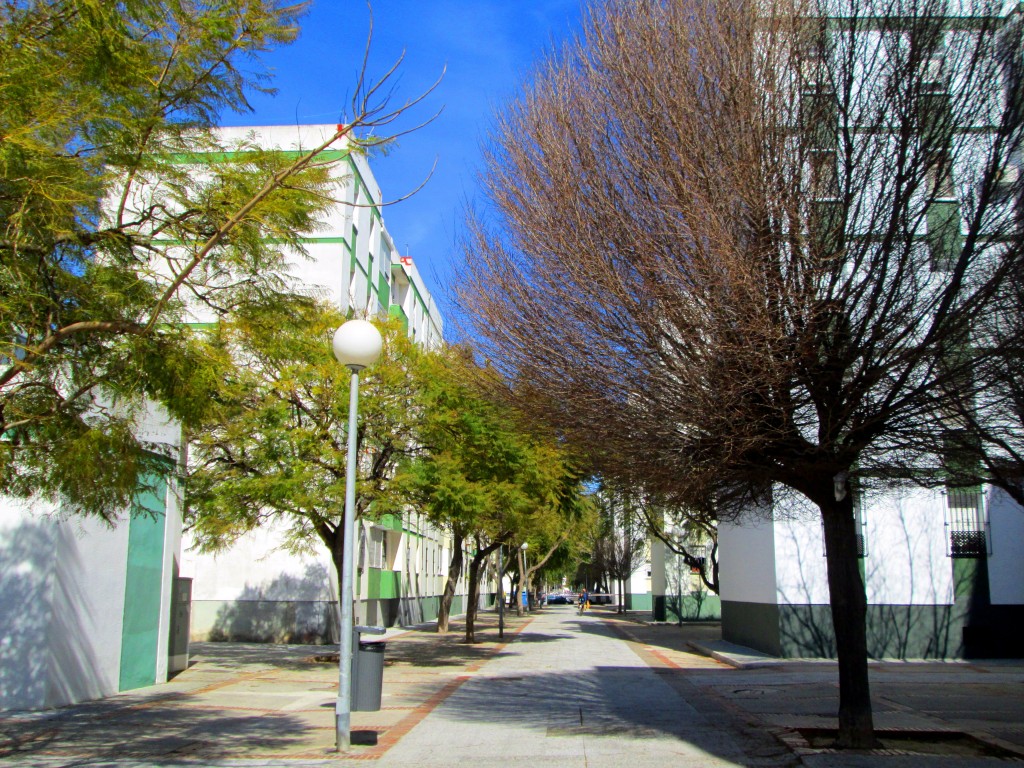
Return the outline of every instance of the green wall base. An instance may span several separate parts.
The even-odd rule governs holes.
[[[962,610],[958,600],[958,605],[868,605],[867,638],[869,655],[873,658],[927,659],[1006,657],[1024,657],[1024,637],[1004,629],[1010,626],[1020,626],[1024,618],[1024,606],[986,606],[986,611],[973,614]],[[722,629],[723,639],[777,656],[792,658],[808,657],[835,658],[835,641],[829,605],[784,606],[722,601]]]
[[[721,599],[713,593],[704,593],[698,597],[691,594],[683,595],[681,607],[679,595],[667,595],[662,598],[665,603],[665,616],[662,620],[670,622],[686,621],[721,620]]]

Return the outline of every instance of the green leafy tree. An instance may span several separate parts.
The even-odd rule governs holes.
[[[395,109],[360,75],[345,126],[300,157],[246,145],[223,146],[212,129],[220,114],[247,110],[246,92],[267,89],[268,76],[259,63],[259,54],[295,40],[306,4],[267,0],[124,0],[30,0],[3,4],[0,8],[0,419],[0,492],[61,498],[83,513],[110,517],[131,500],[141,473],[158,458],[137,436],[138,417],[148,399],[160,403],[171,417],[187,423],[201,418],[230,361],[184,325],[191,302],[223,315],[242,304],[273,301],[281,291],[282,244],[301,254],[300,233],[315,230],[320,213],[330,204],[328,167],[317,159],[322,149],[341,139],[354,149],[389,142],[390,136],[359,140],[358,133],[389,124],[416,99]],[[196,168],[197,158],[229,150],[243,151]]]
[[[482,563],[503,543],[523,541],[549,524],[552,516],[559,515],[568,525],[568,517],[583,508],[579,479],[566,458],[552,441],[521,430],[511,412],[486,396],[483,382],[492,374],[475,366],[464,349],[454,349],[430,355],[424,402],[424,421],[420,433],[424,452],[406,466],[403,480],[433,523],[453,535],[452,556],[439,611],[438,631],[447,632],[450,609],[458,579],[466,567],[462,552],[467,539],[476,547],[468,567],[466,640],[473,642]]]
[[[217,340],[246,361],[219,389],[216,408],[192,433],[192,466],[188,478],[188,521],[201,547],[211,551],[224,547],[243,534],[272,521],[284,524],[284,546],[294,552],[310,551],[320,544],[329,551],[339,577],[343,561],[349,372],[332,357],[331,334],[345,319],[338,313],[317,305],[297,303],[289,317],[260,314],[221,326]],[[393,480],[398,463],[419,452],[418,433],[423,410],[420,404],[420,351],[397,326],[384,327],[385,347],[380,360],[361,374],[357,453],[359,457],[355,505],[356,519],[401,512],[408,500],[404,487]]]

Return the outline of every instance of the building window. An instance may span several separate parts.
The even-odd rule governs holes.
[[[955,200],[934,200],[928,206],[926,215],[928,231],[927,240],[930,253],[930,260],[932,271],[939,272],[949,271],[956,264],[962,244],[961,227],[961,213],[959,203]]]
[[[382,569],[385,567],[387,557],[386,550],[386,539],[385,530],[374,527],[370,529],[369,538],[368,567]]]
[[[1006,163],[997,173],[993,197],[994,202],[1000,203],[1015,202],[1021,199],[1023,173],[1024,161],[1024,154],[1019,150],[1013,153]]]
[[[953,558],[980,558],[991,554],[985,498],[980,486],[968,486],[966,487],[950,487],[943,492],[945,504],[945,523],[947,530],[948,551],[947,555]]]

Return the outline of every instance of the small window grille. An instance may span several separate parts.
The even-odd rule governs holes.
[[[991,554],[991,541],[984,495],[980,487],[947,488],[943,493],[945,502],[945,524],[947,529],[948,555],[953,558],[980,558]]]
[[[369,536],[369,550],[368,567],[380,569],[384,567],[386,555],[385,533],[382,529],[376,528],[371,528]]]

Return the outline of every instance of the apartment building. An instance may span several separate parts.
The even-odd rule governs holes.
[[[894,3],[822,3],[836,14],[807,20],[808,43],[800,58],[799,124],[792,131],[806,149],[810,238],[832,238],[822,250],[827,257],[844,259],[853,242],[858,257],[845,261],[851,285],[865,263],[877,270],[903,269],[906,300],[925,313],[942,311],[937,297],[959,269],[974,281],[1020,237],[1019,147],[1011,100],[1020,100],[1022,8],[1018,3]],[[935,448],[930,459],[920,452],[889,462],[884,453],[872,458],[877,469],[861,472],[853,492],[861,569],[868,602],[868,652],[873,657],[934,658],[1022,655],[1020,634],[1006,631],[1024,619],[1024,511],[1002,491],[990,486],[956,482],[955,458],[940,438],[956,433],[962,422],[949,410],[917,417],[930,419]],[[738,523],[722,523],[719,528],[722,627],[725,639],[781,656],[835,656],[823,533],[819,512],[776,485],[765,502]],[[895,207],[896,188],[890,183],[883,191],[871,186],[888,182],[883,163],[862,172],[857,165],[863,157],[896,157],[895,146],[914,152],[924,177],[904,189],[900,225],[889,230],[901,262],[886,263],[874,211]],[[926,358],[920,368],[960,365],[959,350],[949,343],[942,359]],[[915,474],[920,484],[886,482],[886,467],[903,478]],[[844,91],[835,70],[848,74],[854,85]],[[909,330],[900,343],[913,346],[920,339]],[[979,245],[965,257],[960,254],[972,240]],[[888,455],[895,456],[902,446],[895,440]],[[842,500],[844,473],[835,493]],[[853,63],[845,71],[837,56]],[[1006,168],[993,180],[992,167]]]
[[[363,152],[350,152],[341,139],[336,147],[327,148],[321,159],[333,161],[334,203],[317,231],[302,238],[306,256],[288,259],[293,290],[331,303],[358,316],[389,316],[399,321],[411,339],[431,349],[443,344],[443,318],[411,256],[401,254],[385,224],[386,202]],[[196,554],[186,533],[183,548],[181,576],[191,579],[191,637],[198,640],[213,639],[283,642],[320,642],[336,639],[338,595],[334,567],[326,550],[301,557],[282,551],[283,530],[272,525],[244,536],[230,548],[216,554]],[[402,515],[357,522],[355,622],[388,625],[417,623],[435,618],[452,547],[448,538],[411,509]],[[335,125],[221,128],[220,137],[225,145],[242,141],[297,154],[321,143],[335,133]],[[466,587],[460,581],[453,612],[462,612]]]

